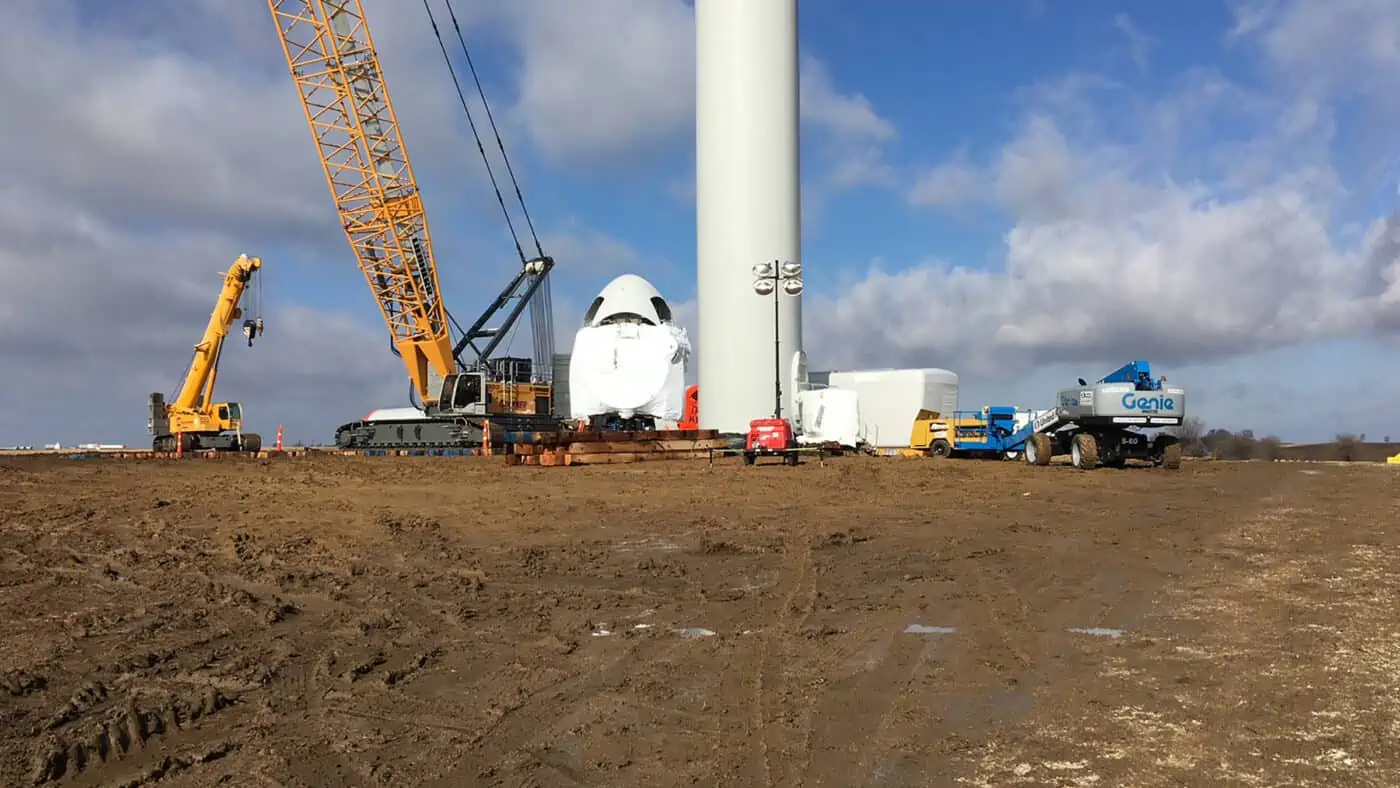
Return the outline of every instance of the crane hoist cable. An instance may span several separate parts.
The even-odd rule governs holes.
[[[523,197],[523,193],[513,169],[502,138],[487,99],[476,68],[467,46],[451,0],[444,0],[453,27],[465,60],[470,70],[484,110],[519,203],[538,256],[545,257],[544,252]]]
[[[445,5],[465,60],[470,70],[487,118],[509,175],[538,256],[545,257],[544,252],[508,155],[475,66],[466,43],[451,0],[444,0]],[[533,354],[537,364],[551,365],[554,352],[554,334],[552,296],[550,278],[547,273],[536,290],[530,305],[533,341]]]
[[[527,263],[527,258],[502,194],[499,183],[486,152],[476,123],[469,108],[466,98],[442,36],[436,17],[432,10],[428,0],[423,0],[423,5],[447,67],[466,118],[506,221],[507,227],[522,264]],[[509,174],[514,182],[515,178],[513,171]],[[515,188],[519,194],[518,182]],[[502,151],[504,157],[504,145]]]
[[[449,17],[499,151],[536,253],[539,259],[547,258],[523,196],[523,192],[500,133],[451,0],[444,0]],[[446,46],[436,17],[428,0],[423,0],[423,5],[469,125],[522,265],[528,265],[529,261],[502,194],[499,182],[484,147],[481,136]],[[554,336],[552,294],[547,271],[534,290],[529,303],[533,338],[533,354],[536,364],[546,369],[551,365],[554,352]],[[455,318],[448,312],[449,320],[455,325]]]

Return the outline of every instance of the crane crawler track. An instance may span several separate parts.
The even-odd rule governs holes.
[[[557,432],[562,428],[558,419],[547,416],[508,414],[493,415],[488,419],[460,417],[425,418],[405,420],[363,420],[342,425],[336,430],[336,447],[345,450],[454,449],[475,449],[485,446],[484,432],[489,421],[493,445],[515,441],[515,437],[526,433]]]

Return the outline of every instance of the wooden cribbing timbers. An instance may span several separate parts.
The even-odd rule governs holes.
[[[703,459],[708,457],[711,449],[724,447],[727,442],[719,438],[717,430],[664,430],[643,432],[569,432],[537,434],[531,442],[513,444],[507,458],[507,464],[553,466],[616,464],[675,459]]]

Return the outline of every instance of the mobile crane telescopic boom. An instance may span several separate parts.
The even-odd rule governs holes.
[[[236,402],[214,403],[213,395],[224,343],[235,321],[244,316],[240,303],[253,277],[262,269],[261,258],[240,255],[225,273],[222,287],[201,340],[194,348],[194,356],[174,400],[167,403],[160,392],[150,394],[148,428],[153,438],[153,448],[157,451],[212,449],[255,452],[261,449],[261,438],[258,434],[242,433],[241,405]],[[263,330],[263,319],[259,316],[243,320],[243,334],[250,346]]]

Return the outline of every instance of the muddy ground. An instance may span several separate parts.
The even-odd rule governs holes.
[[[791,468],[668,463],[600,468],[503,468],[498,459],[340,457],[256,462],[0,461],[0,782],[9,785],[247,786],[692,785],[926,786],[1400,785],[1400,468],[1192,462],[1176,473],[1152,469],[1080,471],[997,462],[849,459]]]

